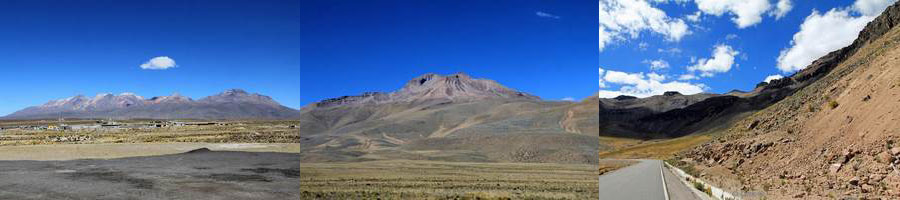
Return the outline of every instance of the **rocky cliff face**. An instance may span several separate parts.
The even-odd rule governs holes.
[[[900,6],[895,5],[889,7],[862,30],[853,44],[824,56],[796,74],[756,89],[761,93],[771,92],[772,96],[785,96],[781,100],[731,126],[724,135],[710,142],[680,154],[677,160],[680,164],[693,166],[708,179],[734,191],[757,192],[776,199],[788,198],[824,199],[847,198],[875,198],[892,199],[900,196],[900,145],[900,122],[900,67],[900,51],[897,47],[900,40]]]
[[[299,118],[299,111],[284,107],[267,96],[256,94],[251,94],[239,89],[231,89],[216,95],[210,96],[196,101],[187,97],[176,94],[169,96],[154,97],[149,99],[130,93],[123,93],[118,95],[106,94],[99,94],[92,98],[87,98],[81,95],[64,99],[54,100],[39,106],[30,107],[3,117],[7,119],[30,119],[63,117],[70,118],[183,118],[210,119],[269,118]]]

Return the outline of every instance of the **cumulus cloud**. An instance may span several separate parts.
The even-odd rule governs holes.
[[[727,45],[721,44],[715,46],[713,52],[712,58],[702,58],[698,59],[694,65],[688,67],[687,69],[692,72],[699,71],[703,77],[712,77],[714,74],[728,72],[734,64],[734,57],[740,53],[731,47]]]
[[[638,48],[643,51],[647,49],[649,46],[649,44],[645,42],[641,42],[638,44]]]
[[[658,54],[659,53],[666,53],[668,54],[675,55],[679,54],[683,51],[679,48],[671,47],[672,48],[664,49],[661,48],[657,49]]]
[[[683,4],[688,2],[691,0],[652,0],[653,2],[658,3],[668,3],[673,2],[679,4]]]
[[[699,11],[696,11],[696,12],[690,15],[685,16],[685,19],[692,22],[699,22],[701,19],[701,14],[703,14]]]
[[[739,37],[735,34],[727,34],[725,38],[727,40],[737,39]]]
[[[770,83],[770,81],[777,79],[785,78],[781,75],[775,74],[777,75],[771,75],[766,77],[763,82]]]
[[[678,80],[698,80],[699,78],[699,77],[693,74],[683,74],[678,77]]]
[[[680,41],[681,38],[690,33],[684,20],[670,17],[662,10],[654,7],[645,0],[606,0],[599,2],[599,48],[601,52],[608,45],[619,40],[624,40],[628,37],[632,38],[636,38],[643,32],[650,32],[661,35],[669,41]]]
[[[601,90],[598,95],[602,98],[610,98],[622,95],[627,95],[641,98],[656,95],[660,95],[667,91],[677,91],[683,94],[694,94],[703,92],[706,87],[702,84],[694,84],[686,82],[674,81],[666,82],[667,77],[663,75],[652,73],[645,74],[641,72],[637,73],[630,73],[617,71],[605,70],[600,69],[601,86],[605,82],[622,86],[617,90]]]
[[[855,11],[863,15],[868,16],[877,16],[886,9],[885,8],[895,3],[898,0],[857,0],[852,7]]]
[[[564,98],[560,99],[563,101],[577,101],[572,97],[566,97]]]
[[[760,23],[764,14],[768,12],[770,16],[774,16],[776,20],[781,18],[787,14],[793,7],[793,6],[790,0],[778,0],[775,6],[772,6],[769,0],[694,0],[699,10],[706,14],[717,16],[721,16],[729,12],[733,17],[730,19],[736,24],[738,28],[745,28]]]
[[[662,69],[669,68],[669,64],[667,61],[660,59],[656,59],[658,60],[644,60],[643,63],[648,64],[650,65],[651,70],[658,70]]]
[[[158,56],[160,57],[155,57],[144,63],[140,65],[141,70],[142,69],[159,70],[164,70],[170,68],[176,67],[177,66],[174,60],[166,56]]]
[[[846,9],[832,9],[823,14],[815,10],[808,16],[800,26],[799,32],[795,33],[790,43],[791,47],[781,50],[777,62],[778,69],[784,72],[791,72],[801,70],[818,58],[823,56],[830,52],[849,45],[854,40],[869,21],[873,20],[876,16],[868,16],[866,15],[855,17],[850,14],[850,10]]]
[[[603,88],[607,87],[604,82],[603,77],[603,73],[604,75],[605,70],[601,68],[599,68],[599,88]]]
[[[785,16],[793,7],[792,2],[789,0],[779,0],[776,5],[775,9],[770,12],[770,15],[775,16],[776,20],[781,18]]]
[[[717,16],[721,16],[726,13],[730,13],[735,16],[731,20],[736,24],[738,28],[745,28],[758,23],[762,22],[762,15],[772,7],[768,1],[769,0],[695,0],[699,10],[707,14]]]
[[[559,16],[544,12],[540,11],[537,11],[535,14],[540,17],[547,18],[558,19],[562,18],[560,17]]]

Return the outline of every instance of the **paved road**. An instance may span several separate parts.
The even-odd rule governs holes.
[[[662,161],[656,160],[640,160],[637,164],[605,174],[599,177],[599,193],[600,199],[607,199],[628,200],[632,199],[639,200],[655,200],[676,199],[691,199],[696,198],[686,186],[682,187],[676,187],[679,185],[666,186],[663,181]],[[670,183],[675,182],[666,180]]]
[[[671,169],[665,168],[664,170],[664,174],[666,182],[666,185],[668,189],[670,200],[693,200],[710,199],[708,198],[701,198],[689,188],[679,176],[675,175]]]

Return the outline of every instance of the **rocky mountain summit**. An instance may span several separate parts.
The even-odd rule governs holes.
[[[462,73],[458,73],[450,75],[441,75],[430,73],[419,76],[408,81],[400,90],[388,93],[374,92],[368,92],[361,95],[353,96],[346,96],[325,100],[315,104],[320,107],[324,107],[344,105],[367,105],[397,102],[419,102],[433,100],[442,100],[467,101],[489,99],[508,99],[537,100],[540,98],[508,88],[492,80],[480,79],[473,79],[469,75]]]
[[[176,93],[170,96],[153,97],[148,99],[132,93],[124,93],[117,95],[105,93],[99,94],[92,98],[88,98],[82,95],[51,101],[39,106],[28,107],[4,117],[6,119],[32,119],[65,117],[66,118],[159,118],[163,119],[176,118],[215,119],[268,118],[276,118],[280,119],[295,118],[299,116],[299,111],[283,106],[267,96],[256,93],[252,94],[240,89],[230,89],[216,95],[206,97],[199,100],[194,100]]]
[[[722,135],[707,143],[679,154],[676,160],[685,166],[692,166],[696,171],[717,184],[733,191],[762,194],[775,199],[803,198],[808,199],[842,199],[846,198],[879,199],[895,199],[900,197],[900,142],[900,85],[900,51],[897,47],[900,40],[900,5],[896,4],[887,8],[882,14],[867,25],[851,45],[830,53],[793,75],[761,85],[752,93],[774,100],[773,104],[736,122]]]

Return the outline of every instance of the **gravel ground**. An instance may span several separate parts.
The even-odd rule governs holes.
[[[0,199],[298,199],[300,183],[299,178],[299,155],[294,153],[254,152],[212,151],[204,148],[184,153],[167,155],[108,159],[91,159],[56,161],[0,161]]]

